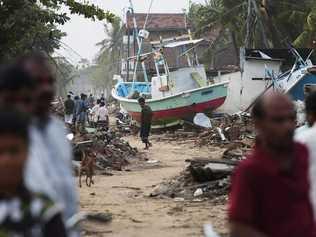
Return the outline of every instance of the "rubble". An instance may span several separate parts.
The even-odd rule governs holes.
[[[171,129],[163,131],[163,133],[159,133],[155,132],[151,137],[153,140],[160,142],[166,141],[170,142],[175,141],[179,144],[184,143],[191,143],[196,146],[200,147],[205,146],[223,146],[238,142],[245,143],[248,145],[252,146],[255,136],[252,122],[249,114],[242,113],[231,116],[227,115],[210,119],[213,128],[205,128],[197,126],[190,124],[187,121],[182,129],[172,130]]]
[[[238,114],[231,116],[226,116],[212,119],[212,123],[213,127],[204,131],[204,132],[200,133],[196,141],[196,145],[201,147],[207,145],[218,145],[227,144],[238,141],[241,141],[245,139],[250,139],[254,140],[255,136],[252,122],[248,114],[240,113],[242,114]]]
[[[75,161],[81,161],[83,153],[89,150],[94,151],[96,158],[96,169],[102,171],[109,169],[121,171],[129,164],[131,160],[133,160],[141,158],[136,148],[131,147],[131,145],[126,141],[122,139],[122,136],[119,132],[110,130],[106,131],[95,130],[95,132],[89,133],[83,135],[81,134],[76,136],[73,142],[74,146]]]
[[[227,195],[230,185],[230,176],[234,168],[238,162],[233,161],[224,159],[220,160],[198,159],[194,159],[186,162],[190,162],[187,168],[178,176],[157,186],[150,195],[152,197],[158,197],[181,198],[192,201],[197,198],[201,199],[214,199],[214,198]]]
[[[234,169],[242,159],[244,159],[246,154],[249,152],[250,148],[241,142],[237,143],[232,143],[227,149],[223,149],[222,159],[214,159],[197,157],[186,161],[188,165],[184,171],[180,173],[180,175],[157,186],[150,195],[152,197],[167,197],[175,199],[181,198],[185,200],[194,201],[199,201],[207,199],[218,200],[221,202],[226,202],[227,196],[230,186],[230,181],[231,175]]]

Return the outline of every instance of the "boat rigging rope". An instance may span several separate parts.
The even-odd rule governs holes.
[[[132,91],[134,91],[135,87],[135,83],[137,75],[138,62],[139,62],[142,49],[142,46],[144,38],[140,38],[140,36],[139,35],[135,36],[137,37],[138,48],[137,59],[135,65],[133,77]],[[145,31],[148,20],[152,5],[154,0],[151,0],[147,13],[143,27],[143,31],[144,29]],[[132,0],[130,0],[130,3],[133,15],[134,21],[134,25],[136,32],[138,32],[137,29],[136,20],[133,7]],[[147,74],[146,69],[144,62],[141,62],[143,70],[145,81],[148,82]]]
[[[151,10],[153,3],[154,0],[151,0],[147,13],[144,24],[143,28],[145,31],[146,28],[149,16],[149,14]]]

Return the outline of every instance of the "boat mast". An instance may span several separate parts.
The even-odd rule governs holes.
[[[129,0],[130,4],[130,8],[133,18],[134,31],[135,33],[138,46],[138,50],[136,60],[133,76],[133,80],[132,91],[134,91],[134,88],[137,75],[138,62],[140,61],[142,49],[143,42],[144,38],[142,37],[140,37],[137,26],[136,18],[135,16],[134,9],[133,5],[132,0]],[[145,62],[141,62],[142,67],[145,81],[148,82],[148,78],[146,70]],[[154,0],[152,0],[147,14],[145,22],[143,28],[144,31],[146,28],[147,23],[149,14],[153,1]]]

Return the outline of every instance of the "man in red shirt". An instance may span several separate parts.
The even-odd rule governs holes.
[[[275,93],[271,93],[262,97],[256,104],[253,109],[253,117],[257,134],[257,142],[250,156],[238,166],[234,174],[232,181],[232,185],[229,206],[229,217],[231,236],[234,237],[316,237],[312,208],[309,198],[308,167],[308,151],[304,146],[294,142],[293,138],[296,122],[296,115],[294,107],[289,98],[283,95]]]

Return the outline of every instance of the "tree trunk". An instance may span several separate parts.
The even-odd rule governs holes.
[[[262,17],[257,5],[256,0],[251,0],[253,8],[255,12],[258,19],[258,24],[261,35],[262,43],[263,48],[269,48],[269,43],[267,38],[266,33],[263,22]]]

